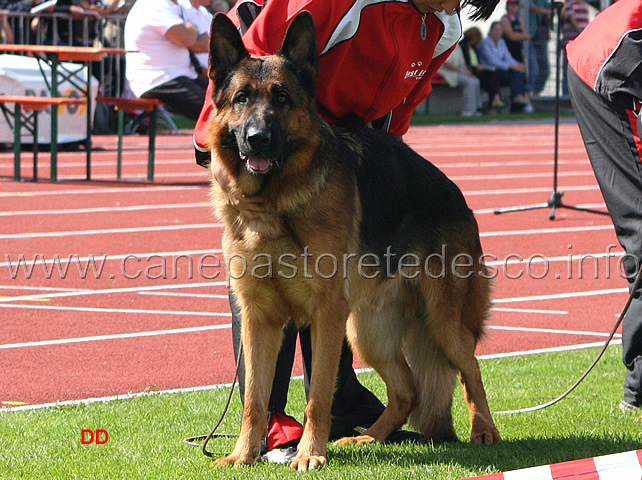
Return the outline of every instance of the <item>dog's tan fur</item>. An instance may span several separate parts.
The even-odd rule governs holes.
[[[317,72],[315,35],[311,17],[304,13],[294,19],[279,54],[258,59],[248,56],[233,25],[223,16],[215,15],[212,28],[210,75],[216,86],[214,95],[215,111],[210,120],[208,134],[215,177],[211,190],[212,205],[225,226],[223,247],[229,262],[229,276],[240,307],[246,374],[244,414],[239,438],[232,454],[216,461],[213,465],[252,464],[259,454],[260,440],[266,429],[267,408],[283,327],[290,319],[311,329],[313,375],[305,415],[305,429],[292,467],[303,471],[324,465],[330,426],[330,411],[342,341],[346,334],[354,350],[381,375],[388,389],[388,406],[378,420],[362,436],[342,439],[338,443],[381,441],[409,420],[426,437],[440,442],[455,439],[450,412],[454,381],[459,370],[470,415],[472,441],[490,443],[501,439],[492,421],[474,352],[490,305],[490,282],[486,275],[476,223],[468,211],[461,218],[436,224],[430,235],[447,247],[447,266],[456,265],[456,269],[439,278],[440,265],[430,262],[431,276],[419,266],[403,265],[394,277],[383,279],[377,267],[360,266],[355,259],[369,252],[364,245],[364,209],[358,176],[360,165],[369,160],[363,144],[373,142],[376,149],[388,149],[400,158],[389,158],[392,164],[414,154],[398,140],[360,129],[354,131],[330,127],[316,114],[312,89]],[[247,138],[242,133],[256,122],[284,139],[275,154],[287,156],[268,173],[253,172],[241,159]],[[408,251],[424,262],[438,252],[437,246],[412,239]],[[258,197],[264,201],[261,211],[251,211],[231,199]],[[278,259],[287,256],[288,272],[270,271],[265,259]],[[468,265],[454,257],[464,253],[476,260]],[[442,206],[427,205],[428,209],[449,209],[446,201]],[[330,258],[341,261],[336,275]],[[318,269],[309,270],[319,260]],[[446,191],[459,191],[452,185]]]

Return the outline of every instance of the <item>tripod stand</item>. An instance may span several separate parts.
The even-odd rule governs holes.
[[[546,203],[516,207],[501,208],[494,211],[495,214],[499,214],[520,211],[524,211],[547,208],[551,208],[549,219],[554,221],[557,208],[562,208],[604,215],[608,215],[607,212],[563,204],[562,198],[564,192],[558,191],[558,159],[559,137],[560,107],[560,88],[561,84],[560,79],[560,68],[562,49],[562,24],[561,11],[564,3],[554,0],[551,3],[552,12],[557,21],[556,38],[556,67],[555,90],[555,118],[554,141],[554,161],[553,184],[553,191]]]

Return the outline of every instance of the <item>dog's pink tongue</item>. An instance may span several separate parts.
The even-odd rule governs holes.
[[[270,166],[270,162],[266,158],[260,157],[248,157],[248,163],[251,169],[255,171],[263,171],[267,170]]]

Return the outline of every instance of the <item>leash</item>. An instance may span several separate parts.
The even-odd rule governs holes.
[[[588,375],[602,357],[623,320],[635,295],[640,285],[642,278],[642,265],[638,265],[638,273],[626,303],[605,343],[595,359],[582,375],[579,378],[567,391],[555,399],[543,404],[531,407],[521,409],[493,412],[497,415],[508,414],[516,414],[530,412],[540,410],[551,406],[557,403],[569,395]]]
[[[231,403],[235,386],[237,382],[243,348],[241,341],[237,357],[235,371],[230,390],[223,410],[217,422],[210,432],[206,435],[202,435],[186,438],[183,443],[190,446],[202,448],[203,454],[209,457],[226,455],[229,453],[217,452],[212,452],[207,450],[207,445],[212,438],[234,438],[238,436],[234,434],[217,434],[216,432],[221,424],[228,410]],[[199,441],[203,441],[203,443],[198,443]]]

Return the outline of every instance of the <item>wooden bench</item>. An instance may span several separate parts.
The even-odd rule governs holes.
[[[122,158],[124,127],[124,114],[128,111],[142,111],[148,113],[150,120],[150,124],[148,132],[149,141],[148,152],[148,162],[147,181],[153,181],[154,173],[155,142],[158,107],[164,104],[162,101],[152,98],[132,98],[110,97],[98,97],[96,101],[102,103],[113,105],[118,114],[118,121],[117,132],[118,136],[117,165],[117,179],[121,180],[122,168]]]
[[[38,113],[53,105],[57,106],[87,104],[87,98],[26,96],[14,95],[0,95],[0,106],[14,133],[14,181],[21,181],[21,167],[20,163],[21,153],[21,131],[23,125],[33,136],[33,180],[37,181],[38,176],[37,171],[38,143]],[[6,104],[14,103],[13,111]],[[12,128],[10,119],[14,120]],[[49,141],[55,141],[54,138]]]

